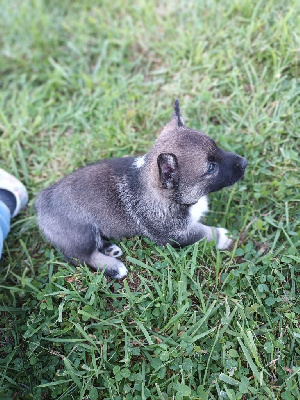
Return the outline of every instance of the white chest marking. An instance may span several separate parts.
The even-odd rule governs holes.
[[[145,155],[135,158],[134,163],[133,161],[133,165],[137,168],[141,168],[145,163]]]
[[[198,222],[200,219],[202,217],[209,211],[208,202],[207,196],[204,196],[200,198],[196,204],[192,205],[189,209],[190,220],[192,224]]]

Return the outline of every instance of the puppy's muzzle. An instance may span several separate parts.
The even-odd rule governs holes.
[[[234,177],[235,182],[240,179],[244,176],[245,170],[248,164],[248,160],[247,159],[243,157],[238,155],[233,166],[233,168],[235,179]]]
[[[238,165],[244,172],[248,164],[248,160],[246,158],[242,157],[240,157],[240,159],[238,163]]]

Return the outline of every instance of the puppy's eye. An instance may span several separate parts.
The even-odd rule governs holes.
[[[213,173],[216,169],[216,164],[211,162],[211,164],[210,162],[208,168],[207,172],[209,173]]]

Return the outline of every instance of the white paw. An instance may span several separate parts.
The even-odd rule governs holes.
[[[121,249],[116,245],[115,244],[111,244],[110,246],[105,249],[105,255],[107,255],[116,258],[121,257],[123,253]]]
[[[233,240],[229,237],[227,236],[229,232],[227,229],[223,228],[216,228],[218,229],[217,244],[218,249],[223,250],[227,249],[231,244]]]
[[[128,271],[124,264],[120,262],[118,265],[118,273],[115,275],[114,276],[115,279],[121,279],[127,276],[128,272]]]

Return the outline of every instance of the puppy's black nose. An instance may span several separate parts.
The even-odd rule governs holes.
[[[240,167],[244,170],[245,170],[248,164],[248,160],[246,158],[242,157],[241,158],[240,163]]]

